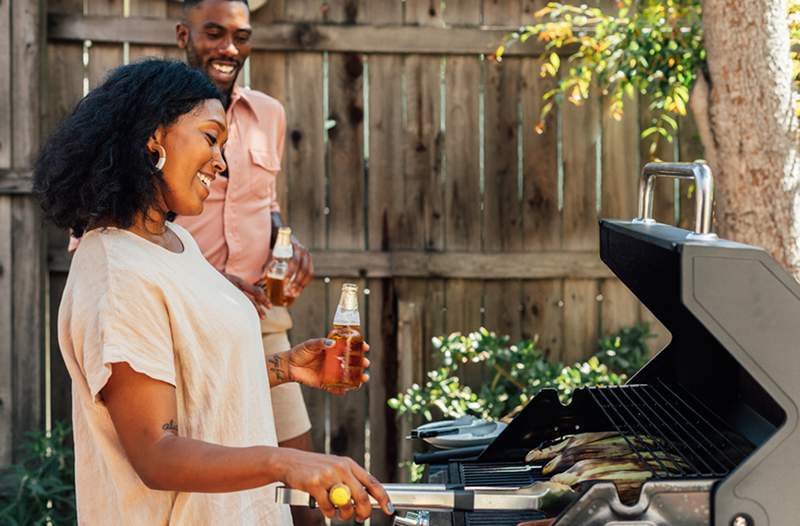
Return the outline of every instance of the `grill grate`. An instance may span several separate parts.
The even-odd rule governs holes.
[[[464,463],[459,465],[461,483],[465,486],[510,487],[523,487],[531,484],[537,480],[543,479],[540,466],[531,466],[519,463]]]
[[[587,390],[614,427],[624,436],[628,445],[640,460],[653,459],[653,471],[657,478],[722,477],[731,472],[749,452],[748,447],[728,431],[722,431],[726,427],[720,419],[698,403],[690,404],[672,388],[663,383],[599,387]],[[677,456],[683,463],[671,463],[667,461]],[[654,439],[649,441],[645,437]]]
[[[515,526],[522,522],[546,518],[543,513],[535,512],[475,512],[466,514],[466,518],[465,522],[466,526]]]

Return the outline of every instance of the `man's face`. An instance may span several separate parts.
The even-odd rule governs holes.
[[[230,93],[241,69],[251,50],[250,41],[252,30],[249,21],[249,9],[243,2],[226,0],[206,0],[185,13],[185,21],[178,25],[176,31],[177,42],[179,47],[186,50],[188,64],[204,72],[223,93]]]

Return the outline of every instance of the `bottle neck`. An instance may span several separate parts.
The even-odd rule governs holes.
[[[333,326],[348,327],[360,327],[360,315],[357,307],[354,309],[348,309],[344,308],[340,305],[337,309],[333,322]]]

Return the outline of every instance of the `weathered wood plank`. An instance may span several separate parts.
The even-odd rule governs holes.
[[[398,295],[397,351],[398,390],[403,391],[409,388],[413,383],[418,382],[421,375],[422,358],[423,338],[423,304],[415,297],[403,299]],[[414,424],[405,419],[399,422],[399,434],[394,437],[400,461],[409,461],[413,457],[414,443],[403,438],[409,433]],[[400,475],[400,482],[409,482],[408,470],[401,470]]]
[[[405,132],[403,154],[404,175],[402,179],[402,194],[394,196],[399,205],[395,211],[398,217],[394,224],[392,237],[395,241],[392,248],[424,248],[430,250],[443,250],[445,242],[444,214],[445,190],[443,175],[444,135],[440,125],[441,110],[440,83],[441,57],[410,56],[405,59],[404,69],[405,77],[406,118],[404,124]],[[376,96],[381,96],[381,92],[376,92]]]
[[[523,315],[521,325],[521,337],[529,339],[536,338],[538,342],[538,346],[550,360],[562,360],[564,340],[564,293],[562,280],[536,280],[523,282],[522,287]]]
[[[308,22],[319,22],[323,20],[323,17],[328,8],[328,2],[324,0],[292,0],[285,2],[285,7],[284,16],[287,21]]]
[[[519,124],[518,103],[520,99],[521,59],[511,58],[501,63],[484,61],[485,94],[484,115],[485,129],[484,140],[485,162],[483,209],[483,249],[488,252],[503,251],[518,251],[523,249],[521,197],[518,159]]]
[[[354,26],[293,23],[275,23],[267,26],[255,25],[252,43],[254,49],[268,50],[382,53],[463,54],[492,54],[509,29],[486,29],[470,27],[438,27],[358,25]],[[174,44],[174,29],[177,19],[153,19],[51,14],[48,18],[48,39],[53,40],[65,40],[82,41],[87,38],[95,42],[116,43],[129,42],[136,44],[168,46]],[[512,46],[506,52],[508,56],[539,56],[545,47],[536,39],[531,39],[526,42]],[[564,47],[558,54],[567,54],[574,48]]]
[[[169,34],[172,38],[172,45],[164,46],[142,45],[131,45],[129,52],[131,63],[146,57],[170,58],[182,61],[185,56],[185,52],[177,48],[175,40],[175,29],[173,25]],[[172,3],[167,0],[136,0],[131,2],[130,11],[130,16],[146,18],[162,19],[166,19],[169,13],[168,4]]]
[[[369,13],[368,11],[370,2],[366,0],[328,0],[322,14],[324,22],[350,25],[363,23],[369,19]]]
[[[14,341],[13,336],[14,327],[13,304],[7,299],[12,298],[13,290],[14,265],[12,249],[12,238],[13,234],[12,219],[12,196],[0,196],[0,297],[5,298],[0,304],[0,467],[6,466],[12,462],[14,445],[13,437],[14,417],[13,379],[14,375],[13,364]]]
[[[41,90],[43,68],[41,62],[45,59],[43,19],[45,6],[43,2],[31,2],[27,0],[6,0],[5,4],[10,4],[10,61],[7,65],[8,69],[0,72],[0,76],[10,76],[10,88],[13,95],[10,114],[13,123],[10,166],[16,168],[32,167],[39,149],[41,132],[40,115],[42,104]]]
[[[322,98],[323,70],[321,53],[296,53],[287,58],[287,133],[285,153],[290,181],[289,208],[289,223],[298,236],[308,248],[323,248],[326,242],[325,191],[325,159]]]
[[[600,125],[599,100],[594,91],[590,98],[577,107],[569,102],[562,106],[563,124],[564,209],[563,214],[563,248],[571,250],[598,250],[599,238],[597,227],[596,189],[600,166],[598,166],[600,142]]]
[[[47,94],[47,108],[44,120],[44,130],[45,136],[50,133],[61,120],[72,111],[83,93],[83,78],[82,45],[72,43],[52,43],[48,45]]]
[[[446,65],[446,128],[445,139],[447,191],[446,196],[446,241],[448,250],[477,251],[481,249],[481,204],[480,171],[479,104],[478,96],[481,79],[479,58],[470,56],[448,57]]]
[[[270,0],[259,9],[254,12],[251,12],[251,24],[255,27],[264,27],[285,20],[285,3],[291,0]]]
[[[17,170],[4,170],[0,169],[0,195],[27,194],[31,194],[33,187],[33,183],[32,178],[33,174],[32,170],[27,169]]]
[[[6,116],[0,122],[0,168],[10,169],[12,165],[12,121],[9,117],[12,113],[12,85],[10,72],[12,68],[12,42],[11,19],[11,1],[0,2],[0,115]],[[3,462],[0,456],[0,465]]]
[[[424,27],[436,27],[441,28],[445,26],[443,15],[442,4],[440,0],[405,0],[405,24],[414,25]]]
[[[443,4],[445,5],[443,15],[444,20],[448,27],[461,26],[476,26],[481,24],[481,0],[448,0]]]
[[[390,279],[369,279],[370,294],[367,300],[369,316],[367,339],[370,345],[369,358],[371,362],[370,368],[369,397],[370,456],[369,471],[380,480],[385,482],[397,480],[398,450],[387,445],[399,435],[398,422],[393,412],[385,402],[398,393],[397,374],[396,304],[392,283]]]
[[[330,54],[329,59],[329,97],[330,113],[327,118],[337,124],[328,131],[328,150],[329,160],[328,183],[329,193],[328,238],[327,246],[332,249],[362,249],[366,247],[365,225],[366,199],[363,134],[364,105],[363,98],[363,57],[357,54]]]
[[[498,26],[507,27],[515,25],[519,26],[522,22],[521,20],[523,13],[523,0],[483,0],[482,24],[485,26]]]
[[[485,278],[502,279],[551,279],[571,277],[585,279],[592,278],[597,279],[613,277],[613,273],[601,262],[598,255],[593,252],[543,252],[533,255],[526,253],[488,254],[460,252],[437,253],[410,251],[394,252],[364,251],[336,251],[314,250],[312,254],[317,275],[337,277],[362,277],[379,278],[400,277],[469,279],[473,280]],[[51,270],[64,272],[68,271],[69,259],[60,253],[51,253]]]
[[[12,219],[11,224],[12,239],[11,244],[11,272],[8,277],[12,283],[12,351],[14,355],[12,367],[13,383],[12,392],[13,408],[12,433],[16,459],[28,431],[44,429],[45,404],[44,393],[44,304],[44,287],[45,255],[43,233],[42,213],[38,200],[31,196],[17,196],[11,198]],[[36,138],[30,138],[27,142],[36,143]]]
[[[124,55],[122,43],[106,43],[93,41],[89,51],[88,74],[90,90],[97,87],[112,69],[123,64]],[[86,14],[97,16],[114,16],[118,17],[123,15],[124,6],[123,0],[86,0]]]
[[[483,294],[484,310],[484,323],[487,329],[496,333],[510,336],[514,343],[521,338],[522,300],[522,289],[520,280],[485,280]]]
[[[564,282],[564,311],[565,323],[564,349],[562,357],[565,363],[571,363],[584,359],[596,351],[596,344],[599,334],[598,303],[596,298],[598,293],[598,283],[594,280],[575,280],[571,279]]]
[[[402,84],[397,77],[397,72],[402,70],[404,62],[402,57],[394,55],[369,57],[369,156],[368,189],[368,247],[372,250],[388,250],[401,242],[395,238],[398,222],[396,216],[398,205],[397,200],[402,199],[403,183],[401,175],[403,171],[403,118],[401,101],[403,96]]]
[[[543,93],[555,86],[555,80],[551,78],[543,78],[539,75],[542,59],[525,58],[522,65],[521,78],[521,95],[523,163],[522,228],[523,245],[526,250],[552,250],[561,248],[562,219],[559,204],[558,110],[550,111],[543,127],[539,127]]]

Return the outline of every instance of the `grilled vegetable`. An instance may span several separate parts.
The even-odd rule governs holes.
[[[653,460],[645,462],[637,458],[631,457],[613,459],[594,459],[579,461],[567,470],[552,477],[551,481],[573,486],[582,482],[592,480],[600,480],[612,473],[621,472],[640,472],[656,473],[664,469],[677,472],[686,467],[680,462],[665,460]]]
[[[558,442],[550,446],[540,449],[531,450],[526,456],[526,462],[532,462],[538,460],[546,460],[552,458],[566,448],[575,447],[585,444],[594,442],[608,437],[619,436],[617,432],[594,432],[592,433],[584,433],[576,435],[568,435]]]
[[[566,451],[554,458],[543,467],[542,474],[559,473],[568,469],[580,462],[586,460],[627,461],[644,461],[657,472],[670,471],[679,472],[688,468],[686,464],[680,457],[661,451],[640,451],[636,453],[625,447],[597,448],[592,447]]]

